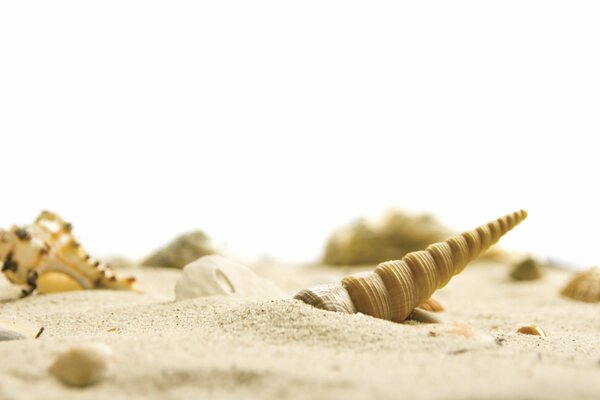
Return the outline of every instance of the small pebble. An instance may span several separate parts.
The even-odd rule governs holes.
[[[67,386],[78,387],[83,387],[91,385],[105,379],[109,374],[114,361],[114,351],[108,346],[102,343],[91,343],[82,345],[75,346],[65,352],[61,353],[50,367],[49,372]]]

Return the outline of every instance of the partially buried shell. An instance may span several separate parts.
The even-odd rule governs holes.
[[[600,268],[596,267],[578,274],[565,286],[561,292],[562,295],[578,301],[587,302],[600,302]]]
[[[259,299],[289,298],[287,294],[272,282],[259,276],[246,266],[217,255],[209,255],[201,258],[185,266],[181,276],[176,283],[175,290],[176,300],[181,300],[214,295],[235,296]]]
[[[526,218],[527,214],[523,209],[490,222],[475,229],[450,238],[446,241],[430,245],[426,250],[409,253],[400,260],[389,261],[379,264],[374,271],[358,273],[344,278],[340,284],[331,284],[319,286],[299,292],[295,298],[321,309],[349,313],[359,312],[378,318],[400,322],[405,320],[414,308],[428,300],[434,291],[446,285],[452,276],[462,271],[469,261],[473,260],[495,243],[506,233]]]

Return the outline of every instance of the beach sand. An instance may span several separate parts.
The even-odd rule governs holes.
[[[346,315],[316,310],[291,298],[297,290],[316,284],[336,280],[351,269],[269,264],[255,266],[257,273],[272,280],[289,292],[290,300],[256,301],[231,297],[212,297],[174,302],[173,288],[180,270],[145,267],[118,271],[121,275],[132,274],[138,278],[143,293],[101,290],[30,296],[24,299],[0,302],[0,319],[16,317],[43,326],[45,330],[39,339],[0,342],[0,399],[180,399],[197,398],[326,399],[333,398],[358,399],[600,399],[600,304],[580,303],[561,297],[558,292],[572,273],[550,269],[542,280],[516,283],[508,280],[508,266],[494,263],[474,263],[436,294],[447,308],[440,316],[444,320],[467,324],[487,334],[469,337],[447,333],[436,325],[412,323],[398,324],[358,314]],[[119,355],[111,375],[97,384],[83,389],[65,387],[46,371],[58,353],[74,345],[89,342],[102,342],[113,348]],[[549,332],[544,338],[516,333],[518,326],[534,323]],[[1,281],[0,288],[6,293],[8,282]]]

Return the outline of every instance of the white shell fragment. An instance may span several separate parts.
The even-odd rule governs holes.
[[[114,360],[114,352],[110,347],[102,343],[91,343],[77,346],[76,346],[59,355],[49,369],[49,372],[67,386],[84,387],[98,382],[106,378],[111,371]]]
[[[213,296],[218,295],[265,299],[277,299],[288,298],[287,294],[272,282],[259,276],[249,268],[219,255],[209,255],[201,258],[185,266],[181,276],[176,283],[175,290],[176,300],[181,300],[207,296]]]
[[[19,332],[9,329],[4,328],[0,328],[0,341],[19,340],[27,339],[27,336],[26,336]]]
[[[43,328],[25,321],[13,319],[0,319],[0,341],[14,340],[33,339],[38,337],[43,332]]]
[[[420,308],[415,308],[409,315],[407,319],[414,321],[430,324],[431,323],[441,323],[444,321],[432,312],[424,310]]]

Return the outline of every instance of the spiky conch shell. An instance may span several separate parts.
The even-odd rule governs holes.
[[[572,299],[585,302],[600,302],[600,268],[596,267],[583,272],[579,273],[572,278],[562,290],[561,294]]]
[[[344,278],[341,283],[322,285],[299,292],[295,298],[315,307],[326,310],[349,313],[359,312],[378,318],[399,322],[404,321],[414,308],[423,303],[438,289],[446,285],[452,276],[461,272],[469,262],[473,260],[495,243],[504,235],[527,217],[526,211],[521,210],[497,219],[475,229],[450,238],[443,242],[432,244],[426,250],[409,253],[400,260],[387,261],[378,265],[374,271],[357,273]]]

